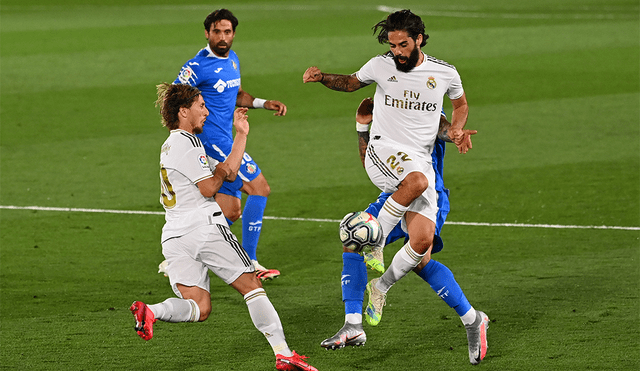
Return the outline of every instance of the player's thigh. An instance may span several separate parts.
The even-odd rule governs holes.
[[[425,169],[424,176],[426,177],[428,184],[427,188],[409,204],[408,211],[417,213],[427,218],[433,222],[434,226],[437,222],[438,204],[438,196],[435,187],[435,171],[430,167]]]
[[[270,187],[260,168],[253,158],[249,154],[245,152],[243,156],[242,163],[238,172],[238,177],[242,179],[243,183],[242,191],[250,195],[256,195],[268,197],[270,193]]]
[[[243,183],[242,191],[250,195],[256,195],[266,197],[270,196],[270,187],[266,179],[262,173],[248,182]]]
[[[377,140],[372,140],[367,149],[365,160],[365,169],[372,183],[384,192],[392,193],[398,190],[398,186],[408,175],[415,172],[424,173],[431,167],[431,163],[429,159],[405,149],[400,145],[393,142],[384,142]]]
[[[215,196],[216,201],[220,207],[225,217],[234,222],[240,218],[242,212],[241,205],[241,194],[239,190],[236,192],[228,192],[231,193],[235,193],[232,195],[223,192],[222,188]],[[223,182],[223,187],[225,184]]]
[[[170,239],[162,243],[162,252],[167,262],[166,272],[173,290],[178,297],[182,297],[182,292],[178,289],[178,285],[190,287],[197,287],[209,293],[210,285],[210,281],[207,266],[198,259],[198,252],[200,248],[205,242],[200,239],[198,231],[193,231],[182,236]]]
[[[230,284],[240,277],[243,273],[253,273],[255,269],[249,257],[235,236],[227,226],[221,225],[211,225],[201,237],[207,241],[198,253],[198,258],[209,269],[227,284]]]

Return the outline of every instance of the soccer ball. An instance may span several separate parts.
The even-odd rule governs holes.
[[[344,247],[357,253],[362,252],[365,248],[377,246],[381,243],[383,236],[382,229],[377,219],[372,214],[362,211],[348,213],[340,222],[339,231],[340,239]]]

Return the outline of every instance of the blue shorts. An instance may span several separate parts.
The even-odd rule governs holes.
[[[257,164],[248,153],[245,152],[235,181],[231,182],[227,182],[225,181],[218,192],[232,196],[240,199],[242,193],[240,189],[243,187],[243,182],[249,182],[255,179],[261,172],[261,170]],[[206,154],[220,162],[224,162],[230,153],[233,143],[231,142],[210,143],[202,136],[200,138],[204,146]]]

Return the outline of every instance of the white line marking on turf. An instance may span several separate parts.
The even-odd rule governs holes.
[[[561,225],[555,224],[538,224],[516,223],[493,223],[471,222],[464,222],[446,221],[447,225],[473,226],[492,227],[538,228],[565,229],[592,229],[617,230],[640,231],[640,227],[614,226],[607,226],[603,225],[599,226]],[[164,215],[164,211],[147,211],[125,210],[102,209],[80,208],[47,207],[35,206],[8,206],[0,205],[0,209],[19,210],[50,211],[73,212],[98,213],[127,214],[152,215]],[[264,219],[269,220],[299,221],[316,222],[326,222],[337,223],[341,221],[340,219],[328,219],[310,218],[288,217],[264,216]]]
[[[604,13],[600,12],[596,14],[579,13],[537,14],[528,14],[506,13],[495,12],[487,13],[464,10],[462,11],[421,11],[418,9],[414,12],[419,15],[430,16],[460,18],[515,19],[636,19],[638,14]],[[375,8],[379,11],[386,13],[391,13],[404,9],[382,5]]]

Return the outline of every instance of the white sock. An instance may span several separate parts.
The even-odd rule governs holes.
[[[360,313],[350,313],[345,315],[345,321],[346,323],[355,324],[361,324],[362,322],[362,314]]]
[[[198,305],[194,300],[190,299],[168,298],[164,302],[147,306],[154,314],[155,318],[167,322],[195,322],[199,321],[200,315],[200,311]]]
[[[476,315],[476,310],[472,307],[471,307],[468,312],[461,316],[460,317],[464,325],[470,325],[474,323],[476,319],[477,313]]]
[[[271,346],[275,355],[280,354],[288,358],[293,355],[286,342],[282,324],[276,311],[266,294],[264,288],[258,288],[246,294],[244,298],[248,307],[250,316],[256,328],[263,333]]]
[[[385,294],[390,288],[390,287],[398,281],[419,264],[424,256],[417,253],[411,248],[409,241],[396,253],[391,263],[385,272],[377,282],[376,287]]]
[[[377,218],[382,228],[383,232],[383,242],[389,234],[395,227],[408,209],[408,206],[404,206],[400,204],[393,200],[392,195],[386,200],[381,209]]]

